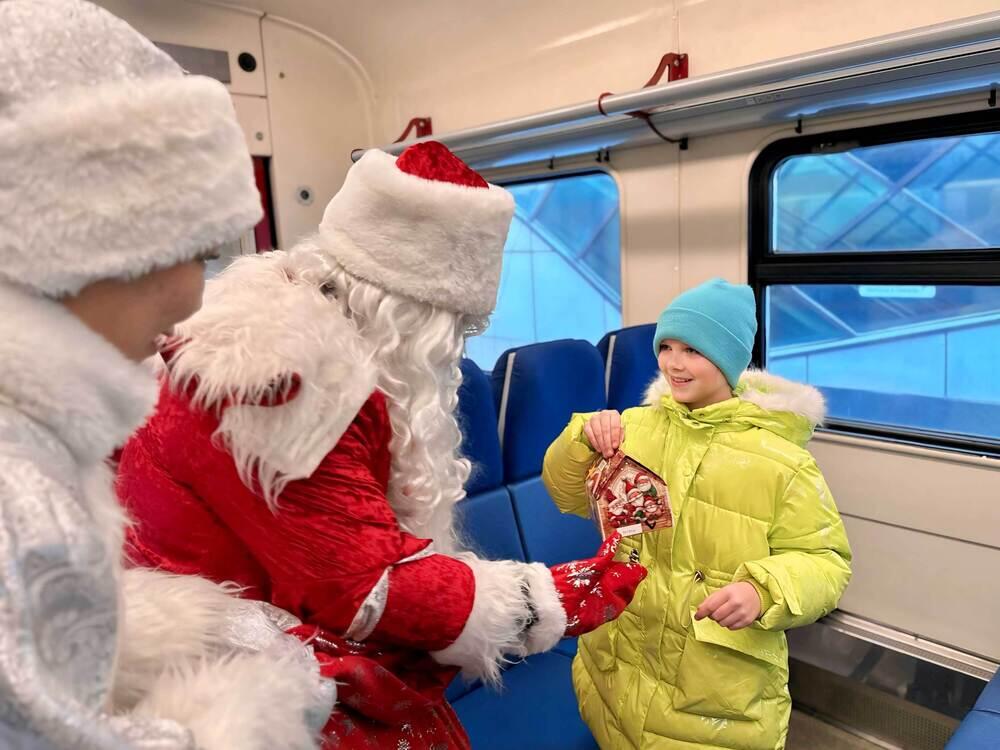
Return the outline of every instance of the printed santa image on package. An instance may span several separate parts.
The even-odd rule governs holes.
[[[611,458],[599,458],[590,469],[586,481],[587,492],[591,500],[593,516],[605,540],[617,531],[623,538],[673,527],[673,520],[668,489],[663,479],[619,449]]]

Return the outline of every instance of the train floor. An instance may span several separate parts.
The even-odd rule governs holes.
[[[793,710],[791,718],[786,750],[885,750],[889,745],[875,744],[826,722],[808,713],[798,710]]]

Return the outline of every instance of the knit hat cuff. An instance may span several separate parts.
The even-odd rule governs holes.
[[[654,354],[658,357],[662,341],[672,339],[684,342],[707,358],[722,371],[731,387],[735,388],[741,375],[749,365],[753,353],[740,341],[738,337],[714,319],[698,311],[685,308],[670,307],[661,315],[656,328],[654,342]]]

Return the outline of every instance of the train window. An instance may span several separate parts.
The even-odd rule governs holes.
[[[827,397],[830,429],[992,453],[1000,452],[1000,298],[1000,130],[995,119],[973,120],[965,117],[785,141],[766,148],[753,167],[751,180],[750,277],[758,293],[761,319],[757,359],[774,373],[817,385]]]
[[[773,251],[781,253],[850,252],[1000,248],[1000,211],[995,210],[1000,194],[1000,133],[986,133],[878,145],[835,153],[798,155],[781,162],[773,176]]]
[[[606,332],[621,326],[619,193],[614,179],[602,171],[548,179],[515,183],[504,186],[514,195],[516,210],[505,249],[497,306],[486,333],[469,339],[466,354],[484,369],[490,369],[506,349],[536,342],[564,338],[580,338],[596,343]]]

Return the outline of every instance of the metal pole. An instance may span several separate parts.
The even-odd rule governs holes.
[[[994,41],[1000,42],[1000,11],[793,56],[607,97],[602,102],[607,118],[598,111],[596,100],[432,137],[458,150],[518,136],[522,138],[534,131],[550,135],[566,129],[602,120],[619,122],[629,120],[627,113],[642,110],[649,111],[664,107],[724,100],[743,93],[747,90],[812,77],[846,75],[861,67],[888,69],[910,65],[918,56],[951,51],[952,55],[939,55],[945,57],[961,54],[963,47]],[[398,153],[413,141],[382,147],[387,152]],[[351,154],[356,161],[365,150],[359,148]]]

